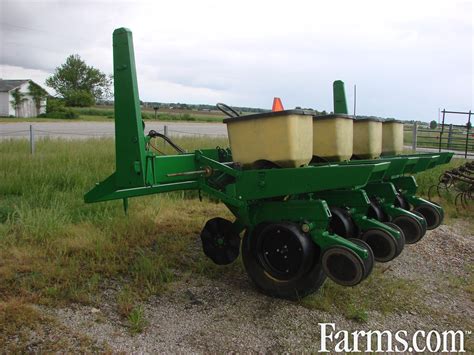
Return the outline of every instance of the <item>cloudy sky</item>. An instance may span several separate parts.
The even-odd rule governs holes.
[[[353,86],[357,84],[357,113],[428,121],[438,117],[438,109],[465,110],[473,109],[473,8],[471,0],[384,0],[266,1],[262,0],[216,1],[209,0],[193,1],[170,0],[140,1],[75,0],[49,1],[0,0],[0,77],[7,79],[31,78],[40,84],[71,54],[78,54],[88,63],[108,73],[112,73],[112,31],[118,27],[127,27],[133,30],[140,95],[146,101],[205,103],[223,102],[234,105],[270,108],[274,96],[281,97],[286,108],[301,106],[331,111],[332,107],[332,80],[345,80],[350,107],[353,103]]]

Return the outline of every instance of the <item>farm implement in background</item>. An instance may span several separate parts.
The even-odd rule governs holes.
[[[315,117],[301,110],[283,110],[282,105],[274,112],[239,117],[238,113],[225,104],[217,105],[230,117],[226,119],[231,149],[215,148],[186,152],[167,137],[155,131],[144,132],[145,127],[141,118],[131,31],[120,27],[113,34],[114,67],[116,171],[84,196],[87,203],[122,199],[126,208],[131,197],[185,190],[197,190],[223,202],[236,218],[233,222],[216,216],[206,222],[201,234],[204,253],[218,265],[230,264],[241,254],[246,271],[259,290],[271,296],[293,299],[301,298],[317,290],[328,277],[339,284],[349,286],[357,285],[370,275],[375,261],[386,262],[398,257],[405,245],[419,241],[429,229],[436,228],[443,220],[443,208],[416,195],[417,185],[413,174],[450,161],[452,153],[394,155],[394,145],[387,144],[386,155],[379,159],[363,159],[364,156],[378,157],[376,144],[367,144],[372,151],[355,155],[352,148],[352,118],[347,116],[343,83],[339,81],[334,84],[335,115]],[[165,139],[177,152],[173,155],[156,154],[152,148],[155,139]],[[361,123],[361,127],[369,127],[371,132],[377,132],[379,125]],[[339,134],[343,126],[350,134],[350,142]],[[335,137],[330,142],[324,143],[320,132],[327,136]],[[374,139],[382,152],[382,138]],[[353,155],[359,160],[347,160]],[[338,148],[329,147],[335,142]]]
[[[437,184],[431,186],[428,191],[428,196],[430,199],[435,189],[439,197],[442,197],[442,191],[449,192],[453,191],[455,194],[455,200],[454,200],[456,207],[468,208],[469,202],[474,199],[474,162],[467,162],[460,167],[445,171],[440,176]]]

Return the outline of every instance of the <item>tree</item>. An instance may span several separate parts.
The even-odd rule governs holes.
[[[45,90],[38,85],[31,81],[30,80],[28,89],[29,91],[29,95],[32,97],[36,107],[36,114],[39,115],[41,107],[41,103],[47,98],[48,94]]]
[[[12,99],[10,102],[13,107],[14,107],[15,111],[15,116],[18,117],[19,117],[19,109],[23,102],[27,101],[27,98],[23,97],[25,96],[24,93],[20,92],[20,90],[18,87],[11,92]]]
[[[46,80],[46,84],[52,88],[64,99],[67,106],[91,106],[97,100],[109,97],[112,78],[94,67],[88,65],[77,55],[70,55],[66,60],[66,62],[56,69],[54,74]]]
[[[430,129],[434,129],[433,130],[437,128],[437,122],[434,120],[433,119],[430,123]]]

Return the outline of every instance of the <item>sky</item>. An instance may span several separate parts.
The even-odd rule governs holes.
[[[305,107],[332,111],[332,81],[339,79],[345,82],[349,108],[354,106],[353,87],[357,85],[357,114],[425,121],[438,120],[438,109],[465,111],[473,109],[473,25],[474,11],[472,1],[460,0],[356,0],[227,1],[223,0],[167,1],[75,0],[51,1],[0,0],[0,79],[31,79],[41,85],[70,54],[79,54],[85,62],[107,73],[112,73],[112,33],[115,28],[126,27],[133,31],[140,98],[144,101],[199,103],[213,104],[220,101],[230,105],[271,108],[273,97],[281,97],[285,108]],[[464,123],[468,118],[451,116],[452,123]]]

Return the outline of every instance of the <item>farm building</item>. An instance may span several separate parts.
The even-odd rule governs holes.
[[[27,117],[35,117],[42,113],[45,113],[46,109],[47,92],[37,84],[30,80],[6,80],[0,79],[0,116]]]

